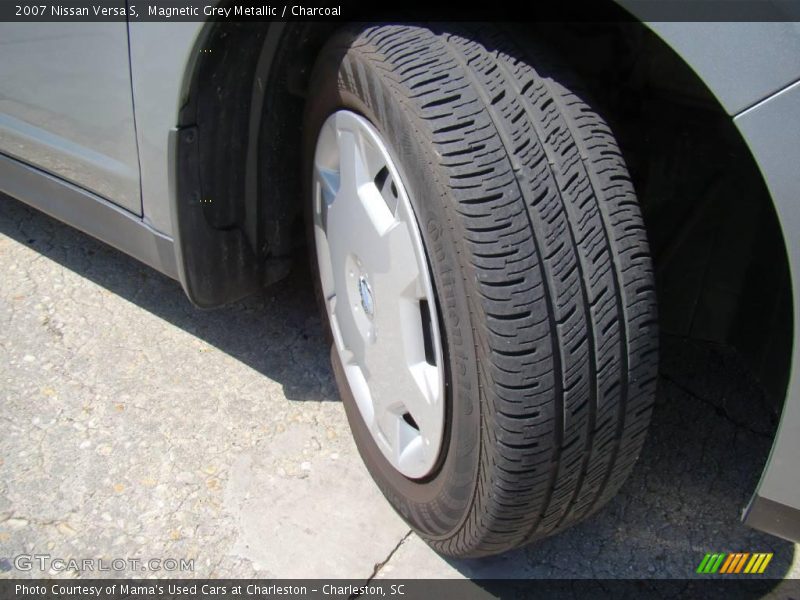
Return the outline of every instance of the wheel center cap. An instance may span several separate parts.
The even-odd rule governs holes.
[[[361,305],[364,312],[371,320],[374,315],[374,300],[371,288],[366,278],[362,275],[361,275],[358,282],[359,292],[361,301]]]

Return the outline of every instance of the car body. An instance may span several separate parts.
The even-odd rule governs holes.
[[[289,252],[295,243],[288,232],[293,211],[280,199],[296,192],[291,173],[282,172],[282,141],[292,133],[280,131],[282,116],[293,110],[292,97],[314,92],[303,89],[314,52],[334,28],[330,23],[315,28],[283,23],[242,26],[217,22],[127,22],[117,21],[87,23],[0,23],[0,190],[111,245],[182,283],[190,299],[199,307],[212,307],[238,298],[280,279],[289,270]],[[795,290],[800,277],[800,169],[800,25],[789,22],[652,22],[647,25],[698,75],[741,135],[763,177],[783,233],[787,265]],[[800,541],[800,471],[795,460],[800,454],[800,352],[792,354],[781,418],[769,459],[743,519],[752,527]],[[800,321],[800,302],[791,304],[792,328]]]

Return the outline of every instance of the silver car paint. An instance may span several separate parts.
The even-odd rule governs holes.
[[[133,90],[141,168],[141,181],[144,215],[146,222],[157,231],[171,236],[173,231],[170,215],[170,168],[171,162],[168,145],[169,132],[176,126],[183,93],[184,75],[187,71],[187,66],[193,62],[196,41],[204,23],[192,22],[136,22],[129,25]]]
[[[141,214],[138,160],[134,127],[126,24],[121,22],[85,23],[22,23],[0,22],[0,152],[36,166],[87,189],[137,214]]]
[[[749,23],[743,22],[659,22],[647,24],[653,31],[675,50],[678,55],[695,71],[717,98],[728,114],[733,116],[780,90],[789,83],[800,79],[800,23],[782,22]]]

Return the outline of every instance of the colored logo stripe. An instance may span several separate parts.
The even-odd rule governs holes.
[[[697,568],[697,573],[716,573],[726,555],[724,554],[710,553],[705,555],[704,559]]]
[[[707,553],[697,568],[695,572],[705,574],[738,574],[742,573],[751,574],[760,574],[764,573],[773,556],[773,553]]]
[[[773,557],[773,553],[758,553],[753,555],[744,572],[747,573],[764,573],[767,566]]]
[[[720,570],[720,573],[727,574],[739,573],[744,566],[745,562],[749,556],[749,553],[733,553],[728,555],[727,559]]]

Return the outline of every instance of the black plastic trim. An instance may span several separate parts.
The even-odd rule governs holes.
[[[210,225],[203,210],[203,198],[200,176],[199,142],[197,128],[193,126],[171,131],[170,137],[171,154],[177,167],[176,182],[171,208],[176,258],[179,270],[179,278],[189,299],[199,308],[211,308],[243,297],[259,289],[263,275],[252,250],[241,229],[216,229]]]
[[[212,308],[240,299],[285,276],[289,270],[290,261],[286,258],[271,257],[260,240],[258,228],[260,203],[255,182],[260,166],[254,156],[269,70],[281,31],[281,27],[243,24],[208,23],[196,43],[215,49],[206,53],[195,52],[200,58],[192,63],[185,103],[181,109],[178,128],[170,133],[170,159],[173,166],[170,206],[180,280],[190,300],[199,308]]]

